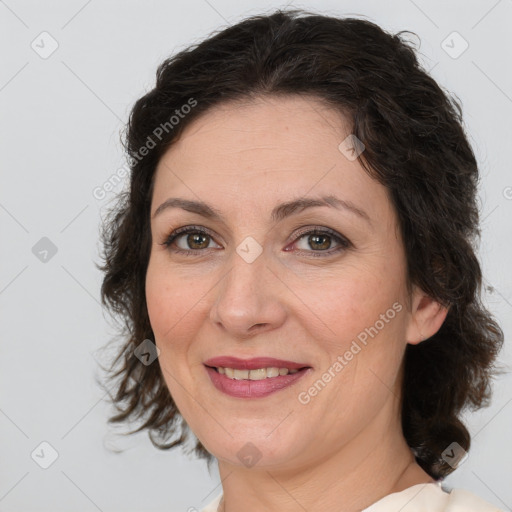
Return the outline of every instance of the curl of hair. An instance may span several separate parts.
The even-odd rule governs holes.
[[[155,88],[136,101],[129,118],[123,142],[131,167],[130,187],[110,211],[102,229],[104,279],[101,288],[102,303],[116,316],[124,319],[124,343],[109,371],[109,379],[117,385],[112,401],[120,412],[108,422],[125,422],[142,417],[145,421],[131,433],[146,429],[154,445],[164,450],[183,444],[190,431],[169,394],[158,361],[146,367],[133,355],[133,348],[146,339],[154,340],[145,299],[145,278],[151,243],[149,215],[155,169],[161,156],[195,118],[221,103],[272,95],[297,95],[325,102],[351,122],[351,132],[366,145],[358,159],[366,172],[388,189],[398,217],[407,258],[407,278],[410,291],[414,284],[449,309],[445,322],[435,335],[417,345],[408,344],[404,355],[401,418],[404,436],[418,463],[433,479],[442,479],[454,470],[440,455],[454,441],[469,451],[470,435],[459,416],[465,408],[477,409],[489,405],[492,377],[497,371],[494,363],[503,343],[503,332],[481,301],[481,269],[475,253],[480,235],[477,190],[479,175],[476,159],[464,132],[460,102],[444,92],[419,64],[413,46],[400,33],[393,35],[365,19],[331,17],[298,10],[277,11],[270,15],[253,16],[223,30],[165,60],[157,69]],[[192,98],[197,105],[161,138],[143,159],[139,152],[160,125]],[[210,464],[214,458],[197,439],[194,452]],[[155,442],[153,434],[165,440],[178,436],[168,444]],[[121,368],[114,374],[114,366],[121,360]]]

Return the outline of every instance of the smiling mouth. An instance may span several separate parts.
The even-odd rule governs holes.
[[[252,381],[269,379],[296,373],[312,368],[307,366],[297,369],[291,369],[283,367],[282,368],[274,367],[269,367],[247,370],[249,369],[240,369],[225,367],[217,367],[207,366],[220,374],[224,375],[228,378],[235,380],[254,380]]]

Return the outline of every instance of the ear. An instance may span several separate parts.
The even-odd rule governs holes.
[[[417,344],[431,337],[439,330],[445,319],[449,309],[436,301],[416,286],[412,298],[412,309],[410,313],[410,321],[406,331],[406,341],[411,344]]]

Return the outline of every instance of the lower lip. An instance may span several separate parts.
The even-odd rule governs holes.
[[[259,380],[242,380],[230,379],[224,374],[220,374],[213,368],[205,366],[214,386],[219,390],[227,395],[239,398],[258,398],[267,396],[273,393],[288,387],[297,381],[313,368],[302,369],[293,374],[282,375],[275,377],[267,378]]]

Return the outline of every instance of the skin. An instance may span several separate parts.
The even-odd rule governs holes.
[[[285,512],[337,510],[347,512],[359,511],[385,496],[411,486],[434,481],[416,463],[401,431],[399,398],[403,356],[407,343],[416,344],[436,333],[448,312],[415,286],[411,295],[406,288],[406,260],[395,211],[386,188],[368,176],[357,160],[351,162],[337,147],[351,131],[343,118],[316,99],[290,96],[224,104],[212,109],[189,125],[175,144],[162,157],[157,167],[151,209],[152,246],[146,281],[147,305],[165,381],[179,410],[196,436],[218,460],[224,498],[220,510]],[[269,356],[308,364],[314,369],[292,386],[264,398],[244,399],[231,397],[218,391],[212,384],[202,362],[220,354],[242,357]],[[403,307],[306,406],[298,401],[298,394],[308,390],[365,329],[373,325],[396,301]],[[315,197],[332,193],[366,211],[371,223],[345,210],[326,207],[310,208],[272,225],[268,214],[276,204],[300,197]],[[171,196],[205,201],[222,212],[224,223],[176,208],[166,209],[153,219],[157,207]],[[332,229],[351,242],[350,247],[333,253],[340,246],[335,238],[308,243],[308,235],[295,236],[299,229],[318,226]],[[207,227],[213,235],[195,243],[184,234],[169,247],[161,245],[172,230],[189,224]],[[250,264],[235,251],[248,235],[260,244],[263,252]],[[262,456],[254,466],[245,466],[236,453],[250,441]],[[172,247],[197,251],[198,256],[185,256],[172,252]]]

